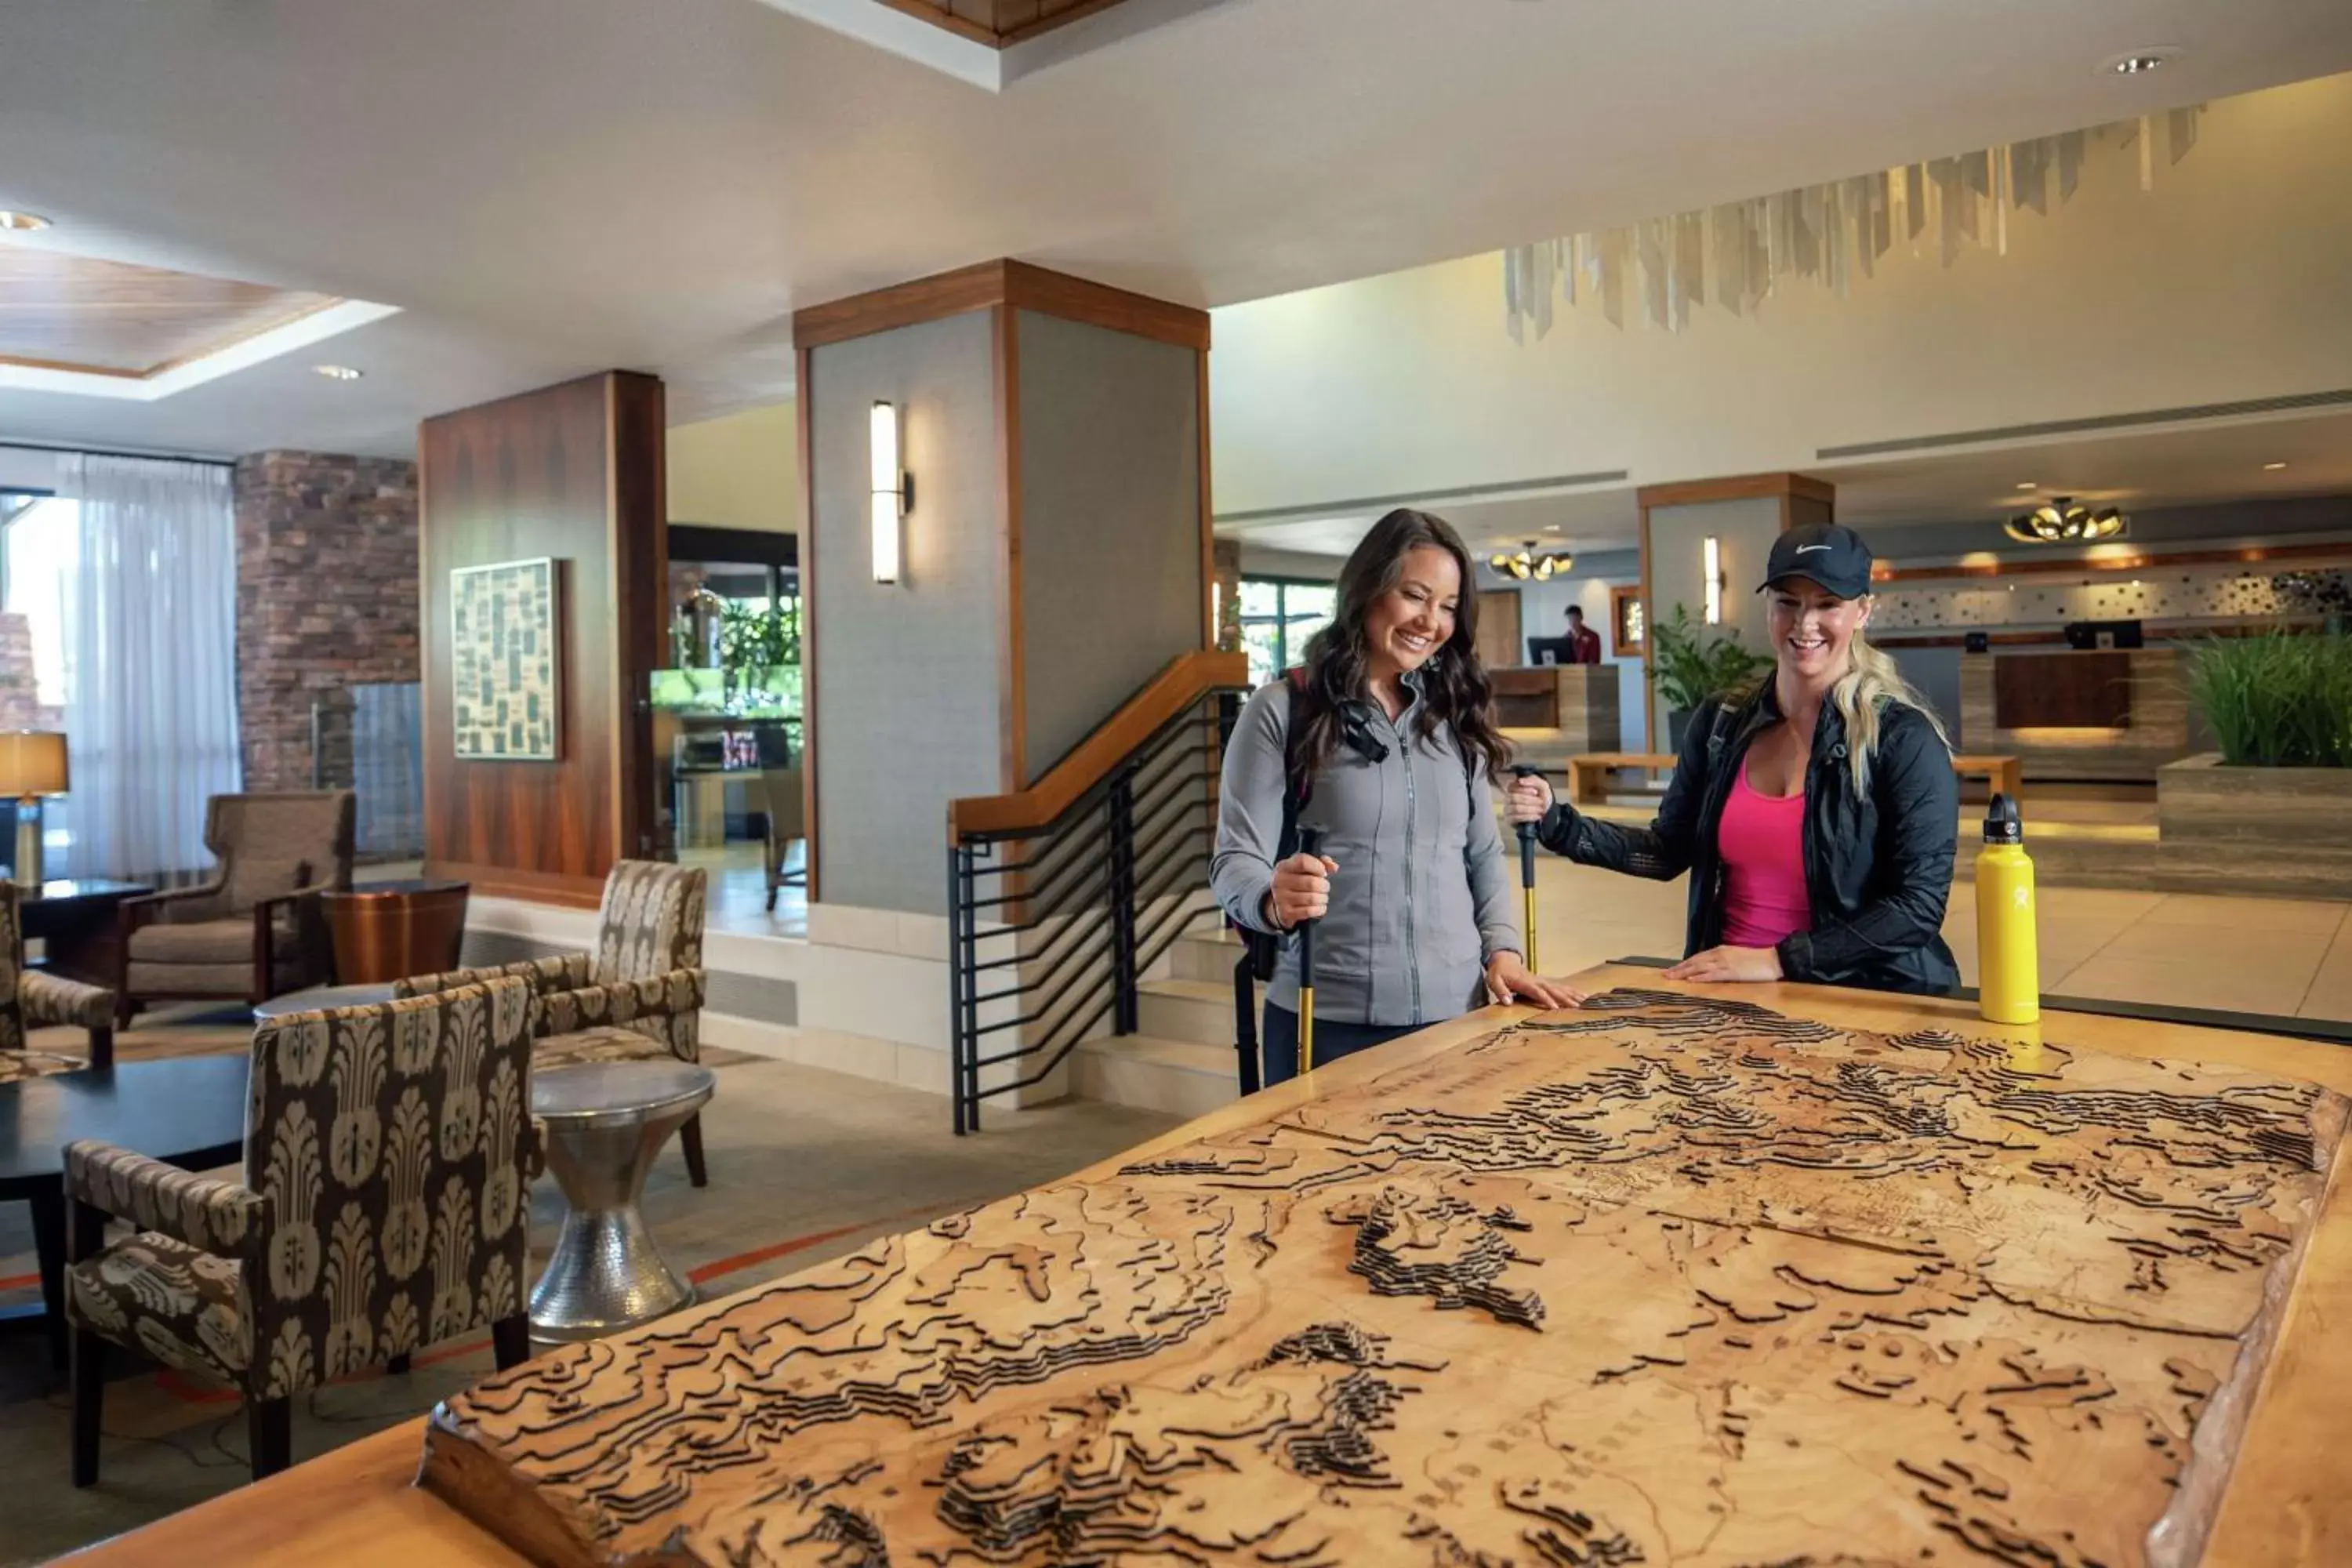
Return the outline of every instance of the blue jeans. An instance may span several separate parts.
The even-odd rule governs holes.
[[[1264,1006],[1261,1037],[1263,1086],[1269,1087],[1297,1076],[1299,1021],[1296,1013],[1269,1003]],[[1354,1053],[1412,1033],[1426,1026],[1378,1026],[1318,1020],[1315,1024],[1314,1067],[1323,1067]]]

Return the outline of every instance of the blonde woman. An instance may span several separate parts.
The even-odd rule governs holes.
[[[1782,532],[1771,551],[1765,584],[1774,671],[1749,689],[1707,700],[1692,716],[1672,781],[1653,824],[1643,829],[1592,820],[1559,803],[1540,778],[1515,783],[1506,804],[1511,823],[1537,822],[1546,846],[1575,861],[1661,880],[1690,872],[1685,955],[1668,978],[1726,982],[1800,981],[1936,994],[1958,984],[1957,964],[1940,934],[1952,875],[1958,805],[1948,739],[1936,717],[1864,634],[1871,616],[1871,550],[1851,528],[1813,524]]]

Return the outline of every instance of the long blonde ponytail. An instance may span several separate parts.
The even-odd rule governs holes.
[[[1868,794],[1872,760],[1879,737],[1882,708],[1890,701],[1907,704],[1926,718],[1948,752],[1953,749],[1950,738],[1931,707],[1903,678],[1891,657],[1870,644],[1858,627],[1850,641],[1850,668],[1832,688],[1831,698],[1844,724],[1853,782],[1858,798]]]

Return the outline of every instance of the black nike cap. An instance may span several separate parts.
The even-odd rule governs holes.
[[[1804,524],[1780,533],[1770,551],[1766,576],[1758,592],[1786,577],[1806,578],[1843,599],[1856,599],[1871,593],[1871,574],[1874,558],[1869,547],[1854,530],[1837,524]]]

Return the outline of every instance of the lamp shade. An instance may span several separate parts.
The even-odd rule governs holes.
[[[20,798],[65,794],[70,789],[67,735],[61,732],[29,731],[0,731],[0,796]]]

